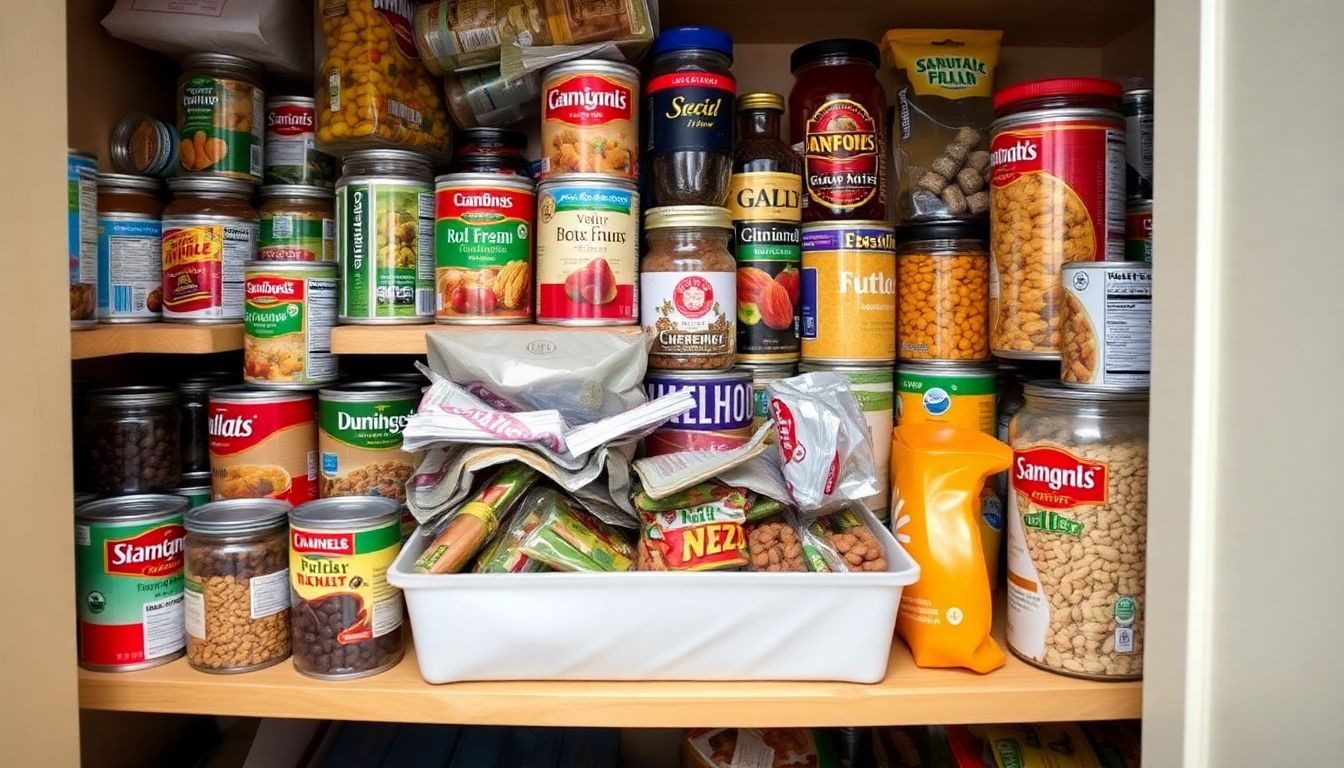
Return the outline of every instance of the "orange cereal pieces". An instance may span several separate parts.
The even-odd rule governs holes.
[[[906,227],[901,230],[898,254],[898,319],[897,326],[898,356],[903,360],[981,361],[989,358],[989,298],[990,268],[982,224],[947,223]]]

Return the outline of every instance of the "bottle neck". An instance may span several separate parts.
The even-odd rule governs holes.
[[[739,135],[744,138],[753,136],[776,138],[780,136],[781,128],[781,113],[776,110],[763,108],[744,110],[739,116]]]

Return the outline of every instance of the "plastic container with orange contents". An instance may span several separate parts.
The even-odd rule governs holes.
[[[897,329],[898,356],[901,361],[982,361],[989,358],[989,304],[990,262],[986,244],[987,226],[983,221],[952,221],[906,226],[899,231],[897,252],[899,293]]]

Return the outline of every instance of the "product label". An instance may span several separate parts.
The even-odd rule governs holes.
[[[706,272],[645,272],[641,277],[641,316],[646,334],[655,338],[650,354],[681,358],[712,357],[734,354],[736,337],[735,322],[730,309],[736,306],[736,273]]]
[[[179,652],[185,645],[183,610],[183,550],[185,533],[180,515],[161,522],[119,525],[93,522],[76,526],[76,580],[81,660],[87,664],[115,666],[136,664]]]
[[[531,260],[535,197],[531,189],[478,186],[440,188],[436,194],[436,313],[439,318],[470,317],[499,317],[530,318],[532,306]]]
[[[637,152],[639,139],[638,111],[634,101],[637,81],[592,74],[577,74],[544,84],[542,102],[543,115],[541,173],[543,177],[565,173],[595,173],[638,180]]]
[[[638,316],[638,260],[639,196],[634,190],[576,185],[548,187],[541,197],[538,209],[537,269],[538,297],[537,315],[539,320],[566,321],[634,321]]]
[[[1126,216],[1125,260],[1130,261],[1151,263],[1153,246],[1152,233],[1152,208],[1127,210]]]
[[[863,500],[866,506],[881,521],[886,522],[890,515],[890,468],[891,442],[890,437],[894,423],[894,374],[889,368],[875,370],[853,371],[843,373],[849,380],[851,389],[865,417],[869,432],[869,439],[878,473],[879,492]]]
[[[97,274],[98,231],[96,165],[92,159],[71,155],[68,160],[68,261],[70,286],[87,286],[71,292],[71,320],[93,318],[93,287]]]
[[[212,480],[212,493],[215,500],[234,498],[279,498],[295,505],[317,498],[317,484],[315,404],[312,396],[300,396],[278,402],[210,402],[207,422]]]
[[[386,575],[401,546],[399,520],[373,528],[347,531],[313,530],[291,524],[290,541],[290,581],[294,595],[307,603],[305,610],[315,610],[326,601],[343,601],[342,614],[356,617],[354,621],[341,629],[335,638],[342,644],[360,643],[396,630],[403,623],[400,590],[387,583]]]
[[[1032,515],[1034,521],[1029,527],[1077,535],[1077,523],[1068,518],[1047,513],[1071,509],[1077,506],[1108,503],[1107,463],[1082,458],[1061,449],[1049,447],[1039,447],[1014,452],[1010,480],[1012,490],[1027,497],[1032,505],[1044,508],[1023,513]]]
[[[893,232],[888,228],[819,228],[804,232],[800,297],[800,317],[801,355],[804,360],[827,361],[867,361],[886,362],[895,360],[896,296],[896,263]]]
[[[1147,198],[1153,195],[1153,145],[1154,117],[1151,111],[1144,110],[1139,103],[1122,103],[1122,111],[1125,115],[1126,129],[1126,185],[1129,196]]]
[[[97,306],[99,319],[153,319],[159,317],[162,309],[162,227],[158,219],[132,218],[104,216],[98,220],[98,271]]]
[[[801,248],[800,217],[801,177],[795,174],[763,172],[733,174],[729,202],[735,228],[734,251],[738,266],[738,360],[750,362],[788,361],[797,360]],[[779,283],[780,288],[770,287],[771,282]]]
[[[835,213],[845,213],[861,207],[879,195],[882,185],[880,118],[870,114],[864,105],[849,99],[837,99],[823,103],[806,119],[803,153],[805,190],[809,204],[820,205]]]
[[[164,217],[162,233],[163,315],[168,318],[183,317],[241,320],[243,313],[243,267],[256,251],[258,229],[256,221],[222,220],[210,217]]]
[[[603,76],[579,74],[550,84],[546,89],[543,107],[543,120],[559,120],[567,124],[588,126],[606,124],[615,121],[629,121],[633,119],[634,107],[631,88],[621,81]]]
[[[246,300],[244,320],[244,377],[246,381],[309,383],[321,383],[333,380],[336,375],[336,361],[330,350],[330,332],[335,323],[335,304],[338,281],[333,277],[306,276],[260,271],[248,272],[245,287]]]
[[[895,45],[891,47],[898,69],[904,70],[916,95],[932,95],[952,99],[972,97],[991,97],[993,93],[993,75],[996,62],[977,54],[973,46],[970,50],[949,46],[943,51],[931,52],[928,47]]]
[[[1117,266],[1100,269],[1071,269],[1064,272],[1064,299],[1061,328],[1061,378],[1064,382],[1105,386],[1147,386],[1150,379],[1152,322],[1152,270]]]
[[[256,259],[264,261],[313,261],[330,262],[335,260],[335,221],[331,218],[293,213],[266,213],[261,216],[260,231],[260,243]]]
[[[727,374],[722,378],[686,379],[651,372],[645,376],[645,388],[650,400],[684,391],[691,392],[696,402],[690,410],[669,420],[667,424],[686,429],[712,431],[725,429],[738,430],[751,424],[753,412],[752,380],[737,375]]]
[[[979,430],[993,437],[996,431],[996,404],[997,378],[993,373],[950,375],[930,373],[902,368],[897,370],[897,386],[896,416],[898,424],[933,423],[945,423]]]
[[[405,483],[414,468],[412,455],[401,451],[402,431],[417,407],[419,398],[413,394],[401,397],[393,396],[370,402],[344,402],[321,400],[319,404],[319,445],[321,464],[321,496],[368,495],[383,496],[405,500]]]
[[[379,183],[345,184],[337,189],[336,214],[341,283],[339,315],[344,318],[365,319],[432,317],[434,308],[433,195],[425,186],[413,184]]]
[[[178,110],[179,160],[183,172],[199,172],[204,171],[245,178],[262,177],[263,118],[262,90],[243,81],[195,75],[180,86]]]
[[[647,148],[655,155],[679,151],[698,151],[729,156],[733,153],[736,83],[732,76],[700,71],[670,73],[653,77],[646,86],[649,120]]]
[[[264,184],[300,184],[330,187],[337,176],[336,159],[315,150],[315,108],[300,104],[284,104],[271,107],[267,110],[266,121],[264,163]]]

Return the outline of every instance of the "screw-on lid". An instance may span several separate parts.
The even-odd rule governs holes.
[[[682,227],[707,227],[733,230],[730,210],[721,207],[696,205],[656,207],[648,210],[645,214],[644,226],[646,230],[651,229]]]
[[[476,127],[456,131],[457,146],[462,147],[475,144],[492,145],[500,145],[525,151],[527,146],[527,136],[524,132],[512,129],[491,127]]]
[[[136,385],[95,389],[88,394],[87,400],[91,405],[110,406],[151,406],[176,404],[177,394],[166,387],[156,386]]]
[[[169,188],[174,195],[185,193],[204,194],[219,194],[240,196],[246,198],[251,198],[254,190],[254,185],[247,181],[223,177],[198,175],[173,177],[167,181]]]
[[[950,220],[916,223],[904,225],[897,230],[898,242],[902,243],[914,241],[964,239],[986,240],[988,236],[988,221],[983,219],[970,219],[968,220]]]
[[[258,63],[248,59],[228,54],[205,52],[187,54],[182,60],[182,70],[197,69],[213,69],[236,72],[244,72],[259,81],[264,74],[264,68]]]
[[[655,40],[652,53],[655,57],[671,52],[687,50],[707,50],[722,53],[732,60],[733,54],[733,45],[731,37],[727,32],[715,28],[702,26],[687,26],[672,28],[661,32]]]
[[[110,189],[114,188],[128,190],[133,190],[154,193],[160,191],[163,185],[159,179],[131,174],[117,173],[98,173],[97,178],[97,183],[100,189]]]
[[[199,394],[207,392],[212,389],[236,384],[239,377],[231,373],[220,371],[202,373],[191,377],[180,379],[177,385],[179,393],[186,394]]]
[[[880,62],[880,53],[876,44],[867,40],[848,38],[837,38],[811,42],[795,49],[790,58],[791,71],[795,72],[803,66],[817,59],[828,56],[847,56],[861,59],[877,67]]]
[[[1024,394],[1031,397],[1040,397],[1048,399],[1083,401],[1146,402],[1149,397],[1148,389],[1120,390],[1106,390],[1067,386],[1060,382],[1045,380],[1025,383],[1023,388]]]
[[[785,102],[782,95],[770,92],[755,92],[746,94],[737,97],[737,108],[739,112],[743,111],[765,109],[774,109],[782,112],[785,108]]]
[[[261,197],[266,198],[279,197],[292,198],[334,199],[334,190],[327,188],[307,185],[277,184],[262,186],[260,190]]]
[[[185,514],[184,526],[189,533],[222,534],[239,534],[257,532],[279,528],[286,524],[291,505],[287,502],[275,499],[264,499],[241,498],[210,502],[189,510]]]
[[[1074,77],[1032,81],[1006,87],[996,92],[993,101],[993,107],[996,111],[1004,106],[1018,101],[1073,96],[1087,96],[1120,99],[1121,89],[1119,84],[1113,81],[1097,78]]]

